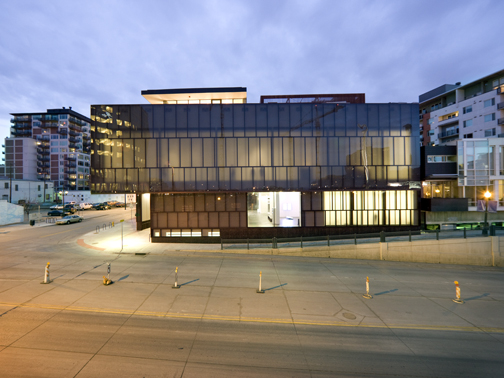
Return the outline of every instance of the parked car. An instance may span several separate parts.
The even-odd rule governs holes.
[[[118,202],[116,201],[105,201],[104,203],[111,207],[112,207]]]
[[[80,203],[79,206],[81,210],[85,210],[93,208],[93,205],[90,203],[82,202],[84,203]]]
[[[56,224],[67,224],[80,222],[84,219],[81,216],[77,215],[68,215],[56,221]]]
[[[52,206],[50,206],[51,211],[52,210],[61,209],[63,209],[64,205],[62,204],[56,204]]]
[[[104,210],[111,209],[111,206],[106,203],[102,203],[98,204],[95,208],[97,210]]]
[[[116,202],[114,206],[117,207],[125,207],[125,203],[123,202]]]
[[[50,216],[61,216],[65,215],[64,211],[62,210],[56,209],[52,209],[54,210],[50,210],[47,215]]]
[[[77,206],[73,204],[68,204],[64,206],[63,211],[73,214],[74,213],[78,210]]]

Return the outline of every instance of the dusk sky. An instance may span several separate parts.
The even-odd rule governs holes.
[[[56,0],[13,1],[3,0],[0,4],[0,136],[2,140],[9,135],[11,113],[44,112],[50,108],[70,107],[89,118],[91,104],[147,104],[140,90],[173,88],[247,86],[248,103],[258,102],[262,94],[366,93],[366,102],[418,102],[418,95],[445,83],[466,83],[504,68],[504,51],[501,38],[503,24],[504,0],[434,0],[419,1],[409,0],[355,1],[323,0],[285,1],[281,0],[122,1],[116,0],[60,1]]]

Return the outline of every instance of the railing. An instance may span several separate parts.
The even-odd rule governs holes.
[[[504,118],[499,118],[498,120],[498,124],[501,125],[503,125],[504,123]]]
[[[354,245],[381,242],[397,242],[425,240],[438,240],[460,238],[465,238],[504,235],[504,227],[491,226],[486,234],[484,228],[466,229],[466,228],[454,230],[416,231],[384,232],[377,233],[359,234],[333,235],[308,237],[278,238],[274,237],[270,239],[221,239],[221,250],[228,249],[249,249],[266,248],[270,249],[287,248],[300,248],[318,246],[330,246],[354,244]]]
[[[438,138],[443,138],[452,136],[457,135],[459,134],[459,130],[458,128],[455,130],[449,130],[438,134]]]

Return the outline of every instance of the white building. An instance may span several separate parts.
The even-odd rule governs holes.
[[[419,96],[420,108],[420,127],[422,145],[456,145],[456,140],[463,139],[482,138],[496,136],[504,133],[504,69],[464,85],[457,83],[453,85],[446,84]]]
[[[33,204],[47,202],[51,202],[54,197],[54,184],[50,181],[45,182],[45,183],[38,180],[21,180],[13,178],[11,179],[8,175],[0,177],[0,199],[17,205],[20,201]]]

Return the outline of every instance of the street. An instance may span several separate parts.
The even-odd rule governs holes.
[[[136,255],[131,248],[136,233],[132,222],[124,222],[126,253],[120,253],[120,229],[117,225],[125,210],[83,213],[83,223],[62,226],[4,227],[0,229],[0,377],[253,377],[265,376],[292,377],[500,377],[504,368],[504,270],[500,268],[277,256],[223,254],[218,251],[186,251],[183,245],[150,245],[142,233],[143,244],[137,249],[148,253]],[[460,282],[464,304],[454,304],[455,280]],[[102,280],[110,262],[112,285],[104,287]],[[50,284],[42,284],[46,262],[50,262]],[[95,228],[115,221],[117,227],[96,233]],[[370,299],[364,299],[366,277],[370,277]],[[263,294],[257,294],[260,271]],[[180,289],[172,289],[177,278]],[[108,247],[111,239],[115,248]]]

